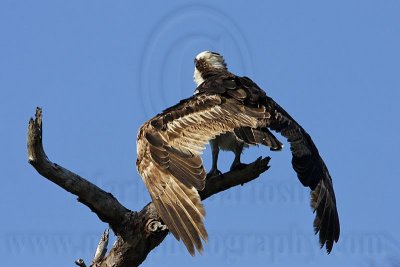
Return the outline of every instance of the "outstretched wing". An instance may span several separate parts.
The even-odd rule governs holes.
[[[267,108],[271,113],[270,123],[269,128],[278,132],[285,136],[290,144],[292,155],[292,164],[300,181],[304,186],[308,186],[312,190],[311,195],[311,206],[316,214],[314,222],[314,228],[316,235],[319,231],[319,241],[322,248],[325,244],[328,253],[332,251],[333,243],[338,241],[340,233],[340,227],[335,195],[330,174],[324,162],[320,156],[317,148],[308,133],[281,107],[273,100],[267,96]]]
[[[171,232],[178,240],[182,239],[190,254],[194,255],[196,248],[199,252],[203,251],[201,239],[207,241],[207,234],[203,222],[205,214],[198,192],[204,188],[206,174],[200,156],[205,144],[211,139],[220,134],[232,131],[237,128],[244,127],[256,128],[259,121],[270,115],[265,111],[265,107],[247,107],[237,99],[226,97],[221,95],[204,93],[193,96],[168,109],[142,125],[139,132],[137,143],[138,156],[137,163],[138,170],[150,194],[154,204],[161,217]]]
[[[321,247],[325,245],[329,254],[332,249],[333,243],[338,241],[340,233],[340,228],[335,196],[331,177],[327,168],[309,134],[281,107],[273,100],[267,96],[265,92],[255,83],[250,79],[246,77],[240,77],[227,73],[227,74],[214,76],[208,79],[200,86],[195,90],[198,92],[207,92],[216,93],[242,101],[248,107],[265,107],[267,113],[271,114],[271,117],[267,118],[264,124],[259,125],[257,128],[251,127],[242,127],[234,130],[236,135],[247,143],[259,143],[267,145],[273,150],[278,150],[282,148],[281,144],[265,127],[267,127],[280,133],[289,140],[292,153],[292,164],[300,181],[303,185],[311,188],[311,205],[316,215],[314,222],[315,233],[319,233],[319,239]]]

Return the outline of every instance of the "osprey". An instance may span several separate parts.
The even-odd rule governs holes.
[[[311,206],[316,215],[314,222],[315,234],[319,233],[319,241],[322,248],[325,244],[327,252],[331,252],[334,242],[338,241],[340,233],[339,220],[331,177],[327,168],[310,136],[292,117],[249,78],[237,76],[229,72],[222,56],[217,53],[206,51],[196,55],[194,78],[197,85],[194,95],[165,110],[142,125],[138,133],[137,148],[137,168],[151,196],[153,202],[160,216],[176,239],[182,240],[191,255],[195,254],[195,247],[200,253],[203,248],[202,239],[207,242],[207,233],[204,226],[205,212],[198,193],[204,188],[206,175],[200,155],[205,145],[210,141],[212,149],[213,163],[209,175],[219,174],[217,166],[219,148],[233,151],[236,155],[230,169],[241,168],[240,155],[245,146],[260,144],[267,146],[272,150],[280,150],[283,146],[268,129],[278,132],[289,141],[292,154],[292,165],[301,183],[311,189]]]

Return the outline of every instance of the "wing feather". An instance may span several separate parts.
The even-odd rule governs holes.
[[[194,248],[201,252],[202,248],[201,239],[207,241],[207,234],[203,222],[205,213],[197,191],[204,188],[206,174],[200,156],[206,143],[218,135],[233,131],[238,138],[249,144],[262,144],[268,146],[273,150],[280,150],[283,146],[267,128],[280,133],[289,141],[292,154],[292,165],[301,183],[311,188],[311,207],[316,214],[314,222],[314,231],[318,233],[321,247],[325,245],[329,254],[332,249],[333,243],[338,241],[340,233],[339,220],[331,176],[316,147],[308,133],[260,88],[247,77],[238,77],[228,73],[223,73],[208,78],[195,90],[199,93],[190,98],[181,101],[142,125],[139,132],[137,145],[138,153],[137,167],[163,220],[176,238],[182,240],[190,253],[194,255]]]
[[[339,240],[340,230],[339,218],[336,205],[336,200],[331,177],[327,168],[310,136],[286,111],[270,98],[268,97],[266,103],[270,107],[272,116],[269,123],[269,128],[281,133],[289,141],[292,154],[292,165],[300,181],[304,186],[308,186],[312,190],[311,195],[311,206],[316,214],[314,222],[314,229],[316,234],[319,233],[319,241],[322,248],[325,244],[328,253],[332,251],[333,244]]]
[[[204,226],[204,210],[198,192],[204,188],[206,175],[200,155],[208,141],[225,132],[232,132],[235,128],[246,127],[255,128],[259,120],[264,119],[269,116],[264,109],[245,109],[243,103],[235,99],[213,94],[200,94],[187,99],[168,109],[142,125],[139,132],[137,144],[138,154],[137,167],[157,209],[161,217],[176,238],[183,241],[189,252],[193,255],[196,249],[201,253],[203,246],[201,240],[207,241],[207,233]]]
[[[173,220],[181,238],[188,250],[191,255],[194,255],[195,251],[194,250],[194,244],[201,253],[202,249],[202,244],[198,234],[192,234],[197,232],[191,223],[190,219],[191,215],[187,217],[184,213],[180,200],[185,198],[188,196],[184,195],[176,194],[176,192],[172,190],[170,185],[167,185],[166,192],[161,196],[160,201],[166,204],[169,214]]]
[[[234,130],[235,135],[240,139],[244,141],[245,143],[254,145],[259,144],[261,144],[270,147],[270,150],[276,151],[282,149],[283,145],[267,128],[258,128],[256,129],[248,127],[242,127]]]

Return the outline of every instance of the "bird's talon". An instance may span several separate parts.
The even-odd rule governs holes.
[[[208,178],[216,176],[222,175],[222,172],[217,169],[212,170],[214,169],[210,170],[210,172],[208,172],[206,177]]]

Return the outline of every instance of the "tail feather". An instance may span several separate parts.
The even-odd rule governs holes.
[[[235,135],[246,143],[254,145],[259,144],[261,144],[270,147],[270,150],[275,151],[280,150],[283,148],[283,144],[266,128],[256,128],[246,127],[242,127],[240,128],[236,128],[234,131]]]

